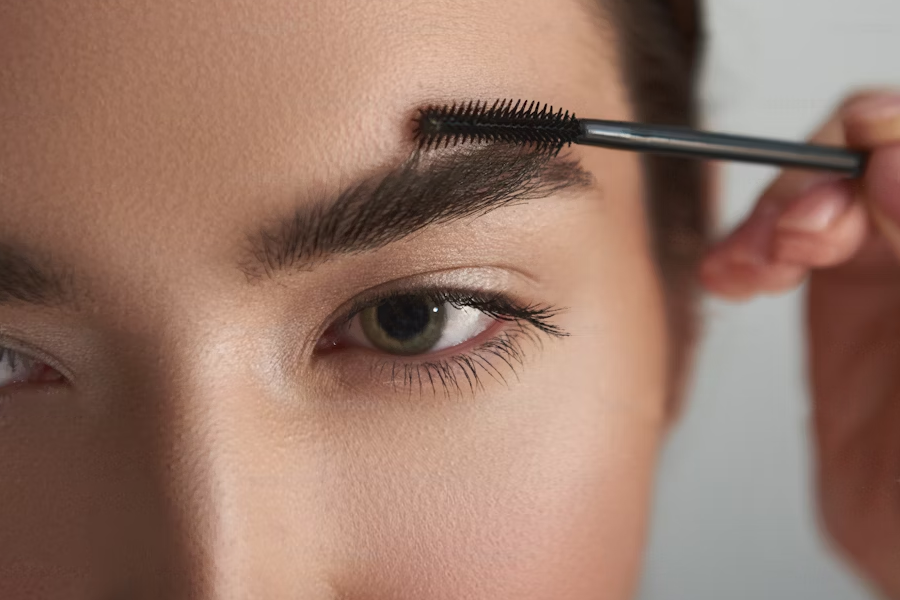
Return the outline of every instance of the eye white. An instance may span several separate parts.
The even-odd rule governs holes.
[[[446,303],[443,308],[446,312],[446,321],[441,336],[431,350],[433,352],[457,346],[475,337],[484,331],[490,326],[494,319],[478,309],[466,306],[456,307]]]
[[[445,302],[441,307],[447,317],[439,340],[426,352],[435,352],[460,345],[484,332],[494,322],[493,318],[478,309],[466,306],[457,307]],[[364,333],[360,320],[360,315],[356,315],[351,321],[347,329],[347,336],[354,344],[369,348],[376,348]]]
[[[33,365],[31,360],[21,354],[13,352],[9,350],[0,348],[0,387],[18,382],[27,381]]]

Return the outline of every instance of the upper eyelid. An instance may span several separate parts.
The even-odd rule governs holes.
[[[457,290],[438,288],[419,292],[436,294],[431,299],[448,303],[459,308],[466,306],[475,308],[496,321],[516,322],[533,328],[541,333],[554,337],[562,338],[570,336],[569,332],[551,321],[568,309],[563,307],[541,304],[521,304],[512,300],[505,294],[471,290]],[[379,301],[406,294],[415,295],[416,290],[397,293],[387,292],[377,298],[360,302],[360,308],[352,309],[345,316],[329,325],[328,330],[333,328],[344,329],[358,315],[368,308],[377,305]],[[456,303],[449,297],[455,294],[465,294],[470,298],[458,299]],[[479,301],[482,305],[478,306]]]
[[[474,298],[482,297],[486,299],[503,295],[496,292],[486,292],[482,290],[466,289],[461,287],[457,288],[451,288],[432,286],[424,286],[420,288],[406,289],[395,291],[386,290],[375,294],[363,300],[355,300],[349,309],[347,309],[343,316],[332,322],[332,326],[346,324],[363,311],[376,305],[380,302],[395,297],[405,295],[429,295],[433,298],[437,299],[448,294],[465,294],[470,295]]]
[[[532,289],[541,287],[541,282],[534,274],[515,266],[504,265],[459,265],[449,269],[445,268],[437,269],[382,282],[358,292],[343,302],[326,318],[331,324],[354,307],[363,303],[362,297],[376,302],[379,297],[386,298],[405,293],[414,294],[429,290],[455,290],[468,293],[494,294],[502,291],[509,296],[509,289],[524,287]]]

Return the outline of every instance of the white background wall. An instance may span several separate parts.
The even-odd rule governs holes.
[[[706,310],[708,328],[688,412],[668,445],[661,470],[642,598],[648,600],[862,599],[872,597],[850,571],[835,558],[817,531],[811,489],[811,457],[806,443],[808,404],[803,373],[801,293],[786,297],[758,300],[741,306],[709,301]],[[711,47],[707,60],[706,101],[708,128],[800,140],[808,134],[850,87],[877,84],[900,85],[900,0],[707,0]],[[767,168],[730,165],[725,169],[722,193],[723,226],[731,226],[748,208],[776,171]]]

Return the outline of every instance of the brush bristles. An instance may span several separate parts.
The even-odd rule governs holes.
[[[417,124],[416,135],[420,148],[426,149],[453,146],[463,143],[505,143],[531,146],[534,150],[556,155],[564,146],[573,143],[579,135],[579,125],[575,115],[561,109],[556,112],[545,103],[542,108],[540,103],[508,100],[498,100],[489,106],[487,102],[476,102],[421,108],[416,119]]]

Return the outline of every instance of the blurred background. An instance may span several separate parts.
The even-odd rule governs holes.
[[[837,557],[817,530],[807,432],[808,402],[804,375],[802,291],[785,297],[762,299],[738,306],[709,300],[705,307],[707,327],[688,409],[667,447],[660,473],[641,600],[869,599],[874,597]],[[900,0],[707,0],[709,44],[704,87],[708,129],[803,140],[851,88],[878,85],[900,86]],[[776,173],[773,168],[727,165],[721,186],[721,227],[726,228],[737,222]]]

